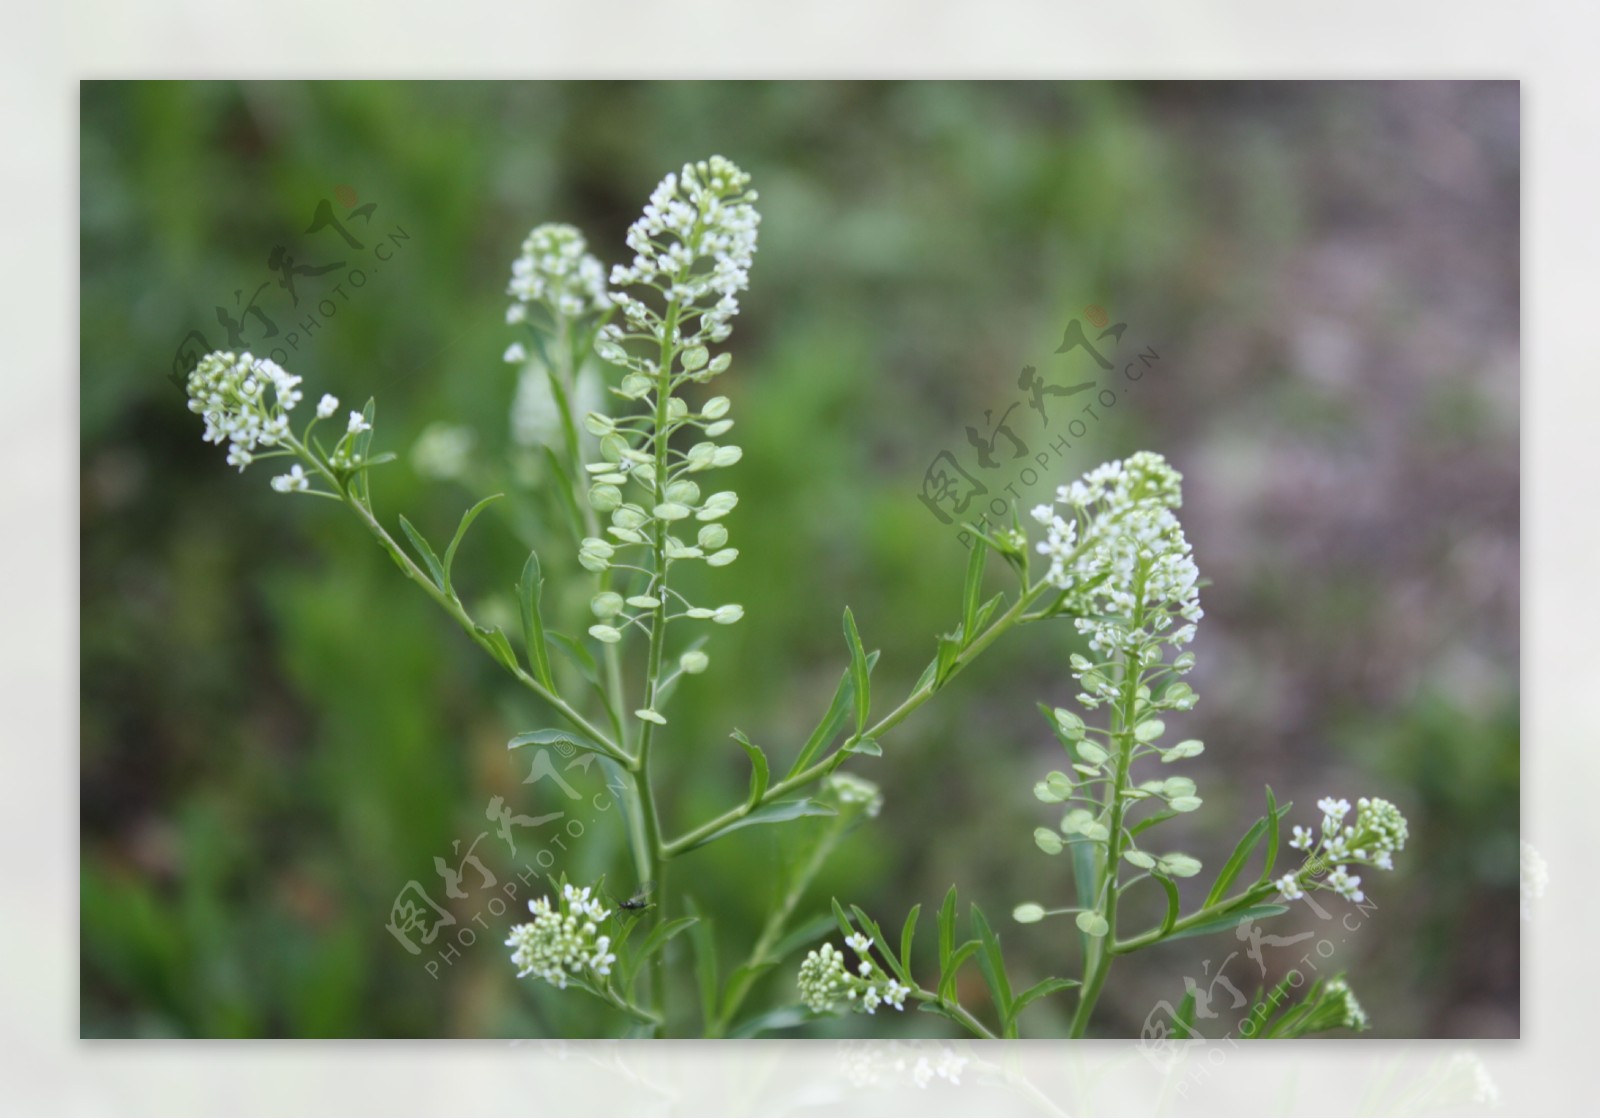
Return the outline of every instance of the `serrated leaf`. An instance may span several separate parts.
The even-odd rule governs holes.
[[[751,810],[759,803],[768,785],[769,771],[767,759],[759,747],[749,740],[742,731],[736,729],[731,735],[741,746],[745,750],[751,761],[752,771],[749,794],[746,804]]]
[[[851,610],[846,606],[844,613],[844,630],[849,648],[851,661],[851,672],[854,688],[854,704],[856,731],[858,736],[864,731],[870,709],[870,684],[868,663]]]
[[[403,514],[398,518],[403,530],[421,556],[427,569],[437,588],[443,591],[446,586],[444,570],[436,554],[421,533],[413,527]]]
[[[530,551],[517,590],[529,666],[537,681],[553,692],[555,687],[550,666],[540,603],[542,595],[542,572],[536,551]]]
[[[455,534],[447,548],[442,565],[445,592],[453,596],[451,577],[454,558],[465,535],[472,523],[483,510],[494,501],[504,496],[503,494],[494,494],[480,500],[464,513]]]
[[[1168,935],[1165,940],[1179,940],[1234,928],[1243,921],[1275,916],[1288,911],[1288,906],[1272,904],[1248,906],[1230,912],[1213,920],[1201,923]]]
[[[751,826],[784,822],[805,817],[837,815],[837,809],[810,798],[769,802],[706,836],[676,853],[681,854],[697,849],[724,837],[732,832]]]

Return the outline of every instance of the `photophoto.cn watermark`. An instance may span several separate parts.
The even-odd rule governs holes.
[[[412,236],[403,225],[376,220],[377,202],[362,202],[354,187],[340,184],[331,199],[321,198],[315,205],[308,225],[294,244],[286,240],[272,246],[264,259],[265,271],[231,294],[233,299],[214,305],[215,326],[189,329],[177,346],[168,380],[186,394],[188,376],[203,356],[216,350],[247,351],[285,365],[304,350],[371,281],[380,270],[404,251]]]
[[[1263,931],[1255,918],[1241,918],[1233,932],[1241,947],[1229,953],[1213,971],[1210,959],[1202,961],[1202,977],[1185,976],[1183,1001],[1194,1000],[1189,1023],[1180,1025],[1179,1012],[1170,1001],[1161,1000],[1152,1008],[1142,1024],[1138,1046],[1142,1055],[1165,1074],[1185,1063],[1188,1048],[1208,1041],[1204,1059],[1188,1065],[1176,1087],[1180,1095],[1209,1077],[1226,1060],[1227,1050],[1214,1043],[1254,1039],[1263,1020],[1304,993],[1307,987],[1332,968],[1341,948],[1380,907],[1368,897],[1352,904],[1352,909],[1337,915],[1319,903],[1311,890],[1298,897],[1318,923],[1314,928],[1282,936]],[[1269,971],[1264,948],[1301,950],[1302,954],[1269,990],[1266,985]],[[1254,981],[1264,993],[1252,1000],[1227,973],[1231,963],[1242,955],[1256,966]],[[1239,1012],[1244,1014],[1218,1033],[1216,1025]]]
[[[1090,305],[1064,329],[1061,344],[1049,355],[1043,371],[1033,363],[1022,366],[1017,380],[1018,396],[1000,408],[985,409],[981,424],[965,424],[966,447],[940,449],[924,472],[918,499],[942,525],[961,526],[981,521],[985,533],[1009,524],[1013,508],[1025,510],[1037,502],[1030,491],[1061,474],[1055,464],[1125,399],[1161,361],[1154,346],[1128,337],[1128,323],[1112,321],[1102,306]],[[963,530],[958,536],[964,546],[971,547],[971,533]]]
[[[616,808],[625,786],[608,782],[603,789],[585,797],[563,774],[577,768],[587,773],[597,756],[563,744],[554,749],[566,763],[558,767],[549,748],[538,748],[524,786],[550,782],[568,802],[561,810],[534,816],[515,814],[500,795],[489,798],[483,816],[491,824],[466,843],[456,839],[448,856],[434,855],[433,868],[440,881],[434,888],[443,904],[416,879],[407,881],[394,898],[385,927],[394,938],[436,980],[487,934],[496,946],[503,939],[507,912],[526,909],[526,900],[545,892],[555,868],[582,842],[590,827],[604,814]],[[498,875],[481,857],[492,851],[504,855],[494,860],[502,870]],[[514,863],[511,871],[504,870],[504,859]],[[496,838],[485,847],[479,846],[492,835]]]

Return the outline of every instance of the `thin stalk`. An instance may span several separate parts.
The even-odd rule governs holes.
[[[1112,733],[1117,745],[1116,777],[1107,790],[1109,805],[1108,825],[1110,833],[1097,884],[1096,899],[1103,899],[1102,915],[1109,926],[1103,935],[1089,937],[1083,982],[1069,1034],[1072,1039],[1085,1037],[1094,1008],[1108,975],[1114,954],[1119,893],[1117,886],[1124,835],[1123,823],[1127,801],[1123,794],[1128,784],[1134,746],[1134,730],[1137,718],[1138,690],[1140,684],[1139,657],[1130,662],[1125,656],[1122,660],[1121,694],[1113,713]],[[1144,571],[1142,566],[1135,584],[1136,607],[1132,628],[1136,630],[1143,626]]]

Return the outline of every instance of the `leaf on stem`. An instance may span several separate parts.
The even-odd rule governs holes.
[[[1219,901],[1238,876],[1249,858],[1268,830],[1270,817],[1263,817],[1253,824],[1240,840],[1219,874],[1201,907],[1207,908]]]
[[[854,695],[854,673],[848,668],[843,674],[829,707],[798,755],[787,776],[791,777],[809,765],[815,758],[838,734],[850,710]],[[874,652],[867,657],[867,668],[869,672],[877,661],[878,653]]]
[[[537,551],[530,551],[517,589],[529,666],[538,682],[550,691],[555,690],[549,659],[540,603],[542,595],[542,573]]]
[[[1235,927],[1244,921],[1276,916],[1288,911],[1288,906],[1273,904],[1247,906],[1233,911],[1212,920],[1206,921],[1166,936],[1166,940],[1176,940],[1205,935]]]
[[[769,773],[768,762],[762,750],[747,737],[741,730],[735,729],[731,735],[741,746],[750,758],[752,769],[749,795],[746,804],[747,808],[754,809],[759,803],[768,785]]]
[[[837,815],[837,809],[811,798],[769,802],[679,850],[674,851],[674,855],[681,855],[722,838],[734,831],[753,825],[779,823],[805,817]]]
[[[851,610],[846,606],[844,613],[844,629],[851,657],[851,672],[854,688],[854,702],[856,735],[860,736],[865,728],[870,709],[870,669]]]
[[[444,592],[446,587],[446,580],[444,570],[436,554],[423,536],[404,516],[400,514],[399,522],[403,530],[421,556],[437,588]]]
[[[463,539],[471,524],[487,506],[504,495],[494,494],[479,501],[464,513],[455,534],[447,548],[442,565],[444,581],[443,588],[452,598],[454,594],[451,583],[451,575],[454,558]]]

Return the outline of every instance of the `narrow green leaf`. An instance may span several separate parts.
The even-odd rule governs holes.
[[[487,627],[475,624],[475,630],[488,641],[497,660],[510,671],[515,672],[519,669],[518,659],[509,639],[499,626]]]
[[[562,650],[590,683],[599,686],[599,670],[596,662],[588,650],[581,642],[559,631],[546,630],[546,641]]]
[[[547,689],[554,691],[555,687],[550,666],[540,603],[542,595],[542,574],[537,552],[531,550],[517,588],[529,666],[536,679]]]
[[[846,751],[847,753],[874,756],[882,756],[882,746],[873,738],[862,738],[851,741]]]
[[[559,750],[566,749],[602,754],[609,753],[603,746],[588,736],[578,731],[558,728],[553,728],[521,733],[511,738],[506,746],[509,750],[531,745],[538,746],[553,746]]]
[[[918,693],[934,684],[938,681],[943,669],[942,662],[942,644],[941,653],[931,660],[920,675],[912,690],[914,694]]]
[[[375,415],[375,398],[369,398],[362,411],[366,429],[357,434],[352,442],[351,449],[354,460],[367,464],[370,457],[369,452],[373,434]],[[369,512],[371,512],[370,479],[365,472],[361,471],[351,478],[349,485],[351,492]]]
[[[844,629],[851,657],[851,672],[853,681],[856,734],[860,735],[864,731],[870,709],[870,687],[868,663],[851,610],[846,606],[844,613]]]
[[[1276,916],[1288,911],[1287,906],[1273,904],[1249,906],[1235,910],[1213,920],[1202,923],[1169,935],[1165,939],[1176,940],[1199,936],[1233,928],[1243,921]]]
[[[852,904],[851,909],[864,932],[872,939],[878,951],[893,972],[908,985],[913,985],[908,971],[904,968],[892,949],[878,924],[858,906]]]
[[[826,935],[834,926],[834,918],[830,915],[818,915],[786,934],[772,948],[766,963],[773,964],[780,962],[792,953]]]
[[[943,901],[938,916],[939,948],[939,956],[942,972],[946,967],[954,946],[957,899],[957,888],[952,884]]]
[[[856,932],[850,918],[837,898],[832,898],[831,903],[835,921],[842,936],[847,939]]]
[[[455,534],[447,548],[442,565],[445,591],[450,595],[454,593],[451,587],[451,575],[454,558],[463,539],[471,524],[487,506],[504,495],[494,494],[479,501],[464,513]]]
[[[980,590],[989,547],[981,541],[975,539],[969,551],[969,558],[965,576],[963,595],[962,631],[963,646],[970,645],[977,633],[976,625]]]
[[[1161,811],[1150,816],[1129,828],[1130,835],[1137,836],[1154,826],[1181,814],[1173,811]]]
[[[964,635],[958,630],[957,633],[940,635],[938,639],[936,658],[931,667],[933,671],[933,682],[938,686],[942,686],[952,672],[956,661],[964,647]]]
[[[1194,1033],[1193,1024],[1196,1008],[1196,989],[1191,989],[1184,998],[1175,1017],[1174,1023],[1176,1036],[1182,1039],[1186,1039],[1198,1036]]]
[[[568,517],[574,536],[581,537],[585,535],[583,514],[577,502],[576,491],[572,479],[561,460],[560,456],[548,445],[544,448],[546,462],[557,480],[557,484],[552,487],[556,492]]]
[[[645,941],[634,960],[635,968],[663,949],[671,939],[698,921],[698,916],[685,916],[657,924]]]
[[[693,921],[690,926],[691,940],[695,958],[695,972],[700,992],[703,1018],[708,1034],[715,1020],[718,997],[718,969],[714,935],[711,922],[706,919],[692,897],[685,895],[685,907]]]
[[[911,954],[916,929],[921,907],[919,902],[911,909],[903,926],[900,941],[900,958],[903,969],[903,974],[909,975],[911,971]]]
[[[1261,875],[1257,880],[1257,885],[1264,884],[1270,880],[1279,849],[1280,839],[1280,823],[1282,815],[1277,808],[1275,794],[1270,786],[1265,788],[1268,810],[1267,817],[1269,821],[1265,862]]]
[[[682,854],[699,848],[724,837],[732,832],[749,826],[784,822],[805,817],[838,815],[835,808],[810,798],[770,802],[703,838],[678,853]]]
[[[736,729],[731,735],[741,746],[750,758],[752,771],[747,807],[753,809],[760,801],[768,785],[769,771],[767,759],[759,747],[750,741],[742,731]]]
[[[827,711],[803,747],[787,775],[792,776],[810,764],[815,758],[838,734],[849,712],[854,694],[853,672],[847,669],[844,673]],[[868,658],[867,665],[869,672],[877,660],[878,654],[874,652]]]
[[[1224,865],[1201,907],[1209,907],[1221,899],[1242,870],[1244,865],[1268,830],[1270,817],[1264,817],[1256,822],[1239,841],[1230,857]]]
[[[982,946],[982,951],[978,958],[980,968],[993,997],[997,1011],[1003,1023],[1009,1024],[1012,1017],[1012,990],[1006,973],[998,939],[976,902],[970,904],[970,913],[974,929]]]
[[[1160,936],[1164,938],[1169,936],[1179,916],[1181,903],[1178,889],[1175,883],[1168,877],[1161,875],[1151,875],[1162,886],[1166,894],[1168,907],[1160,929]]]
[[[777,1008],[745,1020],[731,1028],[725,1036],[736,1039],[751,1038],[763,1033],[774,1032],[793,1028],[813,1019],[815,1015],[806,1007],[798,1005]]]
[[[399,521],[403,530],[420,554],[437,588],[445,591],[446,582],[443,568],[436,554],[423,536],[411,524],[402,514]]]
[[[1013,1018],[1032,1002],[1055,992],[1081,986],[1081,981],[1059,978],[1046,978],[1017,995],[1012,1005]]]
[[[980,942],[974,938],[956,948],[951,955],[948,969],[941,974],[940,986],[937,993],[942,1000],[952,997],[959,969],[981,948]]]

